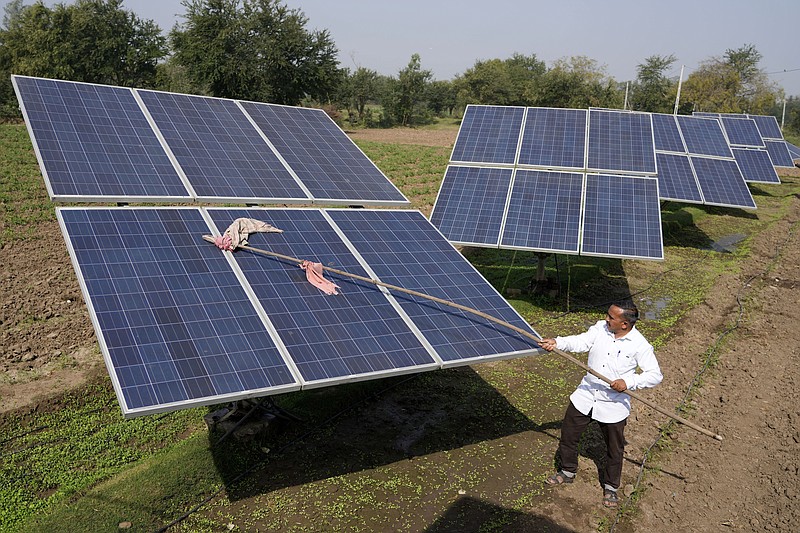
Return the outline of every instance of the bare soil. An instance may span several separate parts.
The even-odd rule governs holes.
[[[637,486],[644,490],[634,512],[621,517],[601,509],[594,463],[582,458],[577,482],[552,490],[507,531],[536,531],[546,522],[552,531],[595,531],[605,515],[605,524],[623,532],[752,531],[800,532],[800,350],[800,231],[800,199],[794,198],[785,218],[771,227],[753,244],[753,252],[738,272],[721,276],[705,302],[683,320],[670,344],[658,354],[665,376],[663,385],[646,393],[648,398],[664,406],[679,405],[692,378],[703,366],[704,356],[730,326],[737,327],[715,353],[720,362],[705,374],[692,403],[691,420],[725,437],[721,443],[680,426],[667,439],[668,448],[646,464],[641,484],[637,482],[644,450],[651,446],[665,417],[637,405],[626,432],[629,442],[623,482],[627,495]],[[65,391],[105,374],[91,323],[58,226],[54,221],[36,227],[39,239],[4,246],[0,251],[0,371],[0,416],[9,411],[44,406]],[[395,130],[352,131],[352,138],[438,146],[453,145],[454,131]],[[498,479],[496,489],[500,494],[509,480]]]

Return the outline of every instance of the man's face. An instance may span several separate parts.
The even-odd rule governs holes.
[[[628,321],[623,318],[623,309],[614,305],[612,305],[608,310],[605,318],[609,331],[615,334],[624,331],[628,330]]]

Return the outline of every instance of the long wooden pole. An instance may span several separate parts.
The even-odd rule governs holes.
[[[512,330],[538,343],[542,339],[531,332],[476,309],[413,290],[408,289],[370,278],[351,273],[323,265],[323,269],[335,274],[355,279],[429,300],[473,314]],[[659,412],[688,427],[717,440],[722,441],[723,437],[697,425],[686,419],[665,409],[629,390],[624,390],[626,394]],[[570,354],[555,347],[552,351],[568,361],[576,365],[610,385],[612,380],[597,372]],[[289,256],[252,247],[248,245],[239,245],[238,248],[259,254],[273,257],[301,265],[302,260]],[[204,239],[212,243],[214,242],[214,238],[205,234]]]

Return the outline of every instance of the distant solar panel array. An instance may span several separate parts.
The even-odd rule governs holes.
[[[695,112],[693,115],[717,118],[724,126],[726,122],[737,119],[748,119],[754,122],[762,143],[758,147],[764,146],[769,154],[773,167],[794,168],[794,163],[788,145],[785,141],[777,120],[774,116],[742,114]],[[770,180],[765,183],[780,183],[776,173],[773,179],[770,175]],[[754,176],[763,178],[767,171],[762,169]],[[747,146],[740,144],[735,136],[730,145]],[[762,181],[758,179],[750,179],[745,174],[747,181]],[[756,157],[763,160],[763,156]]]
[[[659,168],[658,179],[661,198],[676,201],[745,208],[755,208],[756,204],[748,188],[736,159],[720,122],[712,117],[659,114],[653,113],[655,145]],[[737,123],[730,126],[745,139],[750,125]]]
[[[62,201],[141,202],[215,202],[352,205],[408,206],[408,200],[322,110],[20,76],[11,77],[51,199]]]
[[[562,253],[653,259],[663,258],[653,130],[649,114],[593,109],[589,110],[469,105],[467,109],[430,219],[452,243]],[[630,220],[624,232],[608,231],[618,225],[620,215]]]

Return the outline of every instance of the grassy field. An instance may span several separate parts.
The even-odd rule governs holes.
[[[512,360],[282,395],[275,401],[302,419],[253,443],[240,443],[230,439],[218,446],[201,421],[209,407],[123,421],[107,377],[59,399],[57,411],[5,416],[0,422],[0,531],[106,531],[129,526],[132,531],[156,531],[189,513],[172,531],[314,531],[319,523],[332,531],[372,531],[390,522],[396,530],[413,531],[435,526],[442,518],[423,509],[447,509],[461,491],[496,502],[482,531],[500,531],[521,509],[530,508],[541,495],[541,480],[551,467],[555,433],[568,395],[583,372],[552,356]],[[530,292],[538,258],[531,253],[471,248],[462,252],[543,336],[576,333],[600,318],[610,300],[633,293],[645,316],[640,328],[657,350],[669,344],[675,324],[704,298],[721,272],[735,271],[740,260],[750,253],[749,243],[784,214],[791,195],[800,193],[796,179],[780,185],[751,187],[759,207],[757,217],[738,210],[670,203],[661,205],[666,260],[654,262],[551,255],[545,268],[554,285],[542,295]],[[0,125],[0,226],[3,242],[34,238],[40,222],[53,222],[54,216],[24,126]],[[363,142],[359,145],[410,199],[414,207],[429,214],[451,149]],[[731,254],[714,251],[714,242],[738,234],[747,236]],[[456,511],[447,523],[456,526],[463,520]],[[488,494],[491,483],[504,489]]]

